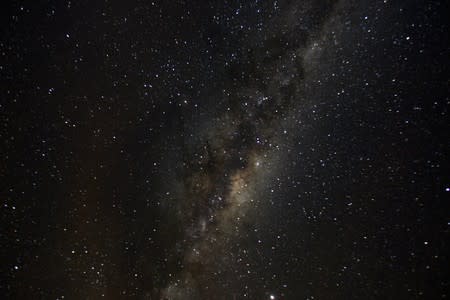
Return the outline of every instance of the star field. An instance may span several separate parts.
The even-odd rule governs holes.
[[[6,299],[377,299],[448,299],[448,265],[450,218],[447,201],[450,194],[448,124],[448,5],[442,1],[358,1],[348,0],[288,1],[119,1],[12,1],[3,3],[0,48],[1,100],[0,105],[0,148],[3,154],[0,170],[2,297]]]

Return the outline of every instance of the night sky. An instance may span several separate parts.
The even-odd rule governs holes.
[[[268,299],[446,299],[450,297],[450,202],[449,38],[447,1],[342,0],[162,1],[70,1],[2,1],[0,23],[0,221],[1,299],[136,299],[205,300]]]

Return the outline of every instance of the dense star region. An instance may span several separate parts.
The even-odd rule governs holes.
[[[0,168],[2,276],[0,294],[6,299],[290,299],[448,299],[448,278],[450,217],[447,203],[450,196],[448,122],[448,5],[443,1],[288,0],[222,1],[81,1],[11,1],[2,3],[0,54],[1,93],[0,134],[2,157]]]
[[[272,149],[278,149],[283,139],[276,139],[276,133],[282,130],[282,121],[295,123],[295,119],[290,117],[288,111],[302,104],[302,83],[305,79],[305,54],[313,45],[334,6],[328,5],[315,15],[315,24],[310,19],[305,22],[309,27],[307,32],[301,29],[302,22],[283,24],[279,18],[289,17],[297,21],[314,13],[314,9],[321,8],[310,3],[301,5],[290,5],[287,14],[273,19],[267,30],[262,30],[254,37],[242,42],[242,48],[237,54],[246,63],[230,62],[230,72],[236,74],[225,77],[219,94],[213,93],[211,97],[219,100],[217,106],[208,112],[212,118],[199,122],[200,128],[207,128],[188,135],[195,138],[194,143],[184,140],[181,148],[188,153],[181,167],[173,169],[183,174],[176,198],[176,218],[181,219],[186,232],[183,241],[188,250],[184,250],[182,261],[183,269],[179,278],[175,277],[163,295],[171,299],[203,298],[207,299],[220,298],[217,294],[221,289],[223,272],[228,272],[232,277],[233,269],[225,266],[233,266],[237,257],[226,252],[235,241],[234,234],[239,238],[242,222],[251,223],[251,209],[265,209],[265,203],[271,199],[261,195],[258,183],[276,169],[277,154]],[[236,78],[240,81],[237,85]]]

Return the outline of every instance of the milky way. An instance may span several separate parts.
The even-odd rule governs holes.
[[[146,299],[177,300],[418,299],[448,299],[449,210],[448,73],[448,6],[445,1],[429,0],[338,0],[168,1],[119,0],[41,1],[2,1],[0,53],[0,146],[2,157],[0,164],[0,258],[3,266],[0,293],[4,299]]]
[[[291,111],[297,111],[306,102],[303,96],[308,67],[315,66],[310,57],[317,54],[316,48],[323,43],[332,21],[335,31],[342,25],[335,22],[338,3],[311,2],[289,3],[281,14],[273,20],[267,31],[263,31],[248,41],[238,56],[246,57],[246,64],[235,64],[230,67],[233,72],[241,75],[239,82],[234,81],[226,82],[222,92],[211,97],[220,104],[211,114],[216,117],[209,119],[206,124],[200,123],[198,128],[194,128],[198,140],[183,145],[188,153],[193,146],[201,149],[197,157],[186,157],[181,180],[182,189],[177,192],[180,214],[187,229],[183,240],[187,245],[182,260],[183,270],[173,279],[162,293],[163,297],[171,299],[208,299],[217,297],[222,289],[217,280],[225,265],[235,263],[228,252],[235,237],[240,235],[242,222],[253,223],[259,221],[252,216],[252,210],[267,209],[269,198],[262,193],[261,186],[266,176],[276,176],[278,160],[285,163],[277,152],[281,143],[289,142],[287,137],[279,137],[290,127],[288,117],[292,117]]]

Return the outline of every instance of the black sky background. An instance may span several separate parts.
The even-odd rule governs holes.
[[[0,121],[1,269],[0,293],[4,299],[161,299],[250,299],[344,299],[448,299],[449,227],[448,196],[450,192],[448,124],[448,4],[441,1],[285,1],[13,1],[2,3],[0,54]],[[226,206],[209,204],[210,190],[226,192],[232,189],[220,175],[248,170],[253,153],[270,153],[272,145],[279,144],[277,166],[262,166],[271,173],[259,191],[257,206],[253,207],[235,236],[220,235],[225,246],[205,269],[186,262],[186,253],[198,240],[186,233],[204,214],[224,210]],[[292,50],[306,49],[316,42],[321,48],[319,57],[291,66],[287,74],[294,79],[287,88],[278,88],[276,78],[285,74],[278,67]],[[194,277],[192,287],[170,298],[166,287],[186,274]],[[234,140],[221,132],[233,127],[220,119],[229,106],[232,121],[240,122]],[[242,107],[242,103],[272,92],[274,100],[265,106]],[[301,20],[290,20],[290,9],[309,6]],[[198,204],[190,199],[203,191],[189,188],[199,182],[206,196]],[[268,139],[262,147],[251,142],[260,134]],[[260,173],[250,173],[247,182],[259,181]],[[207,167],[206,176],[197,169],[196,162]],[[212,132],[209,141],[204,132]]]

